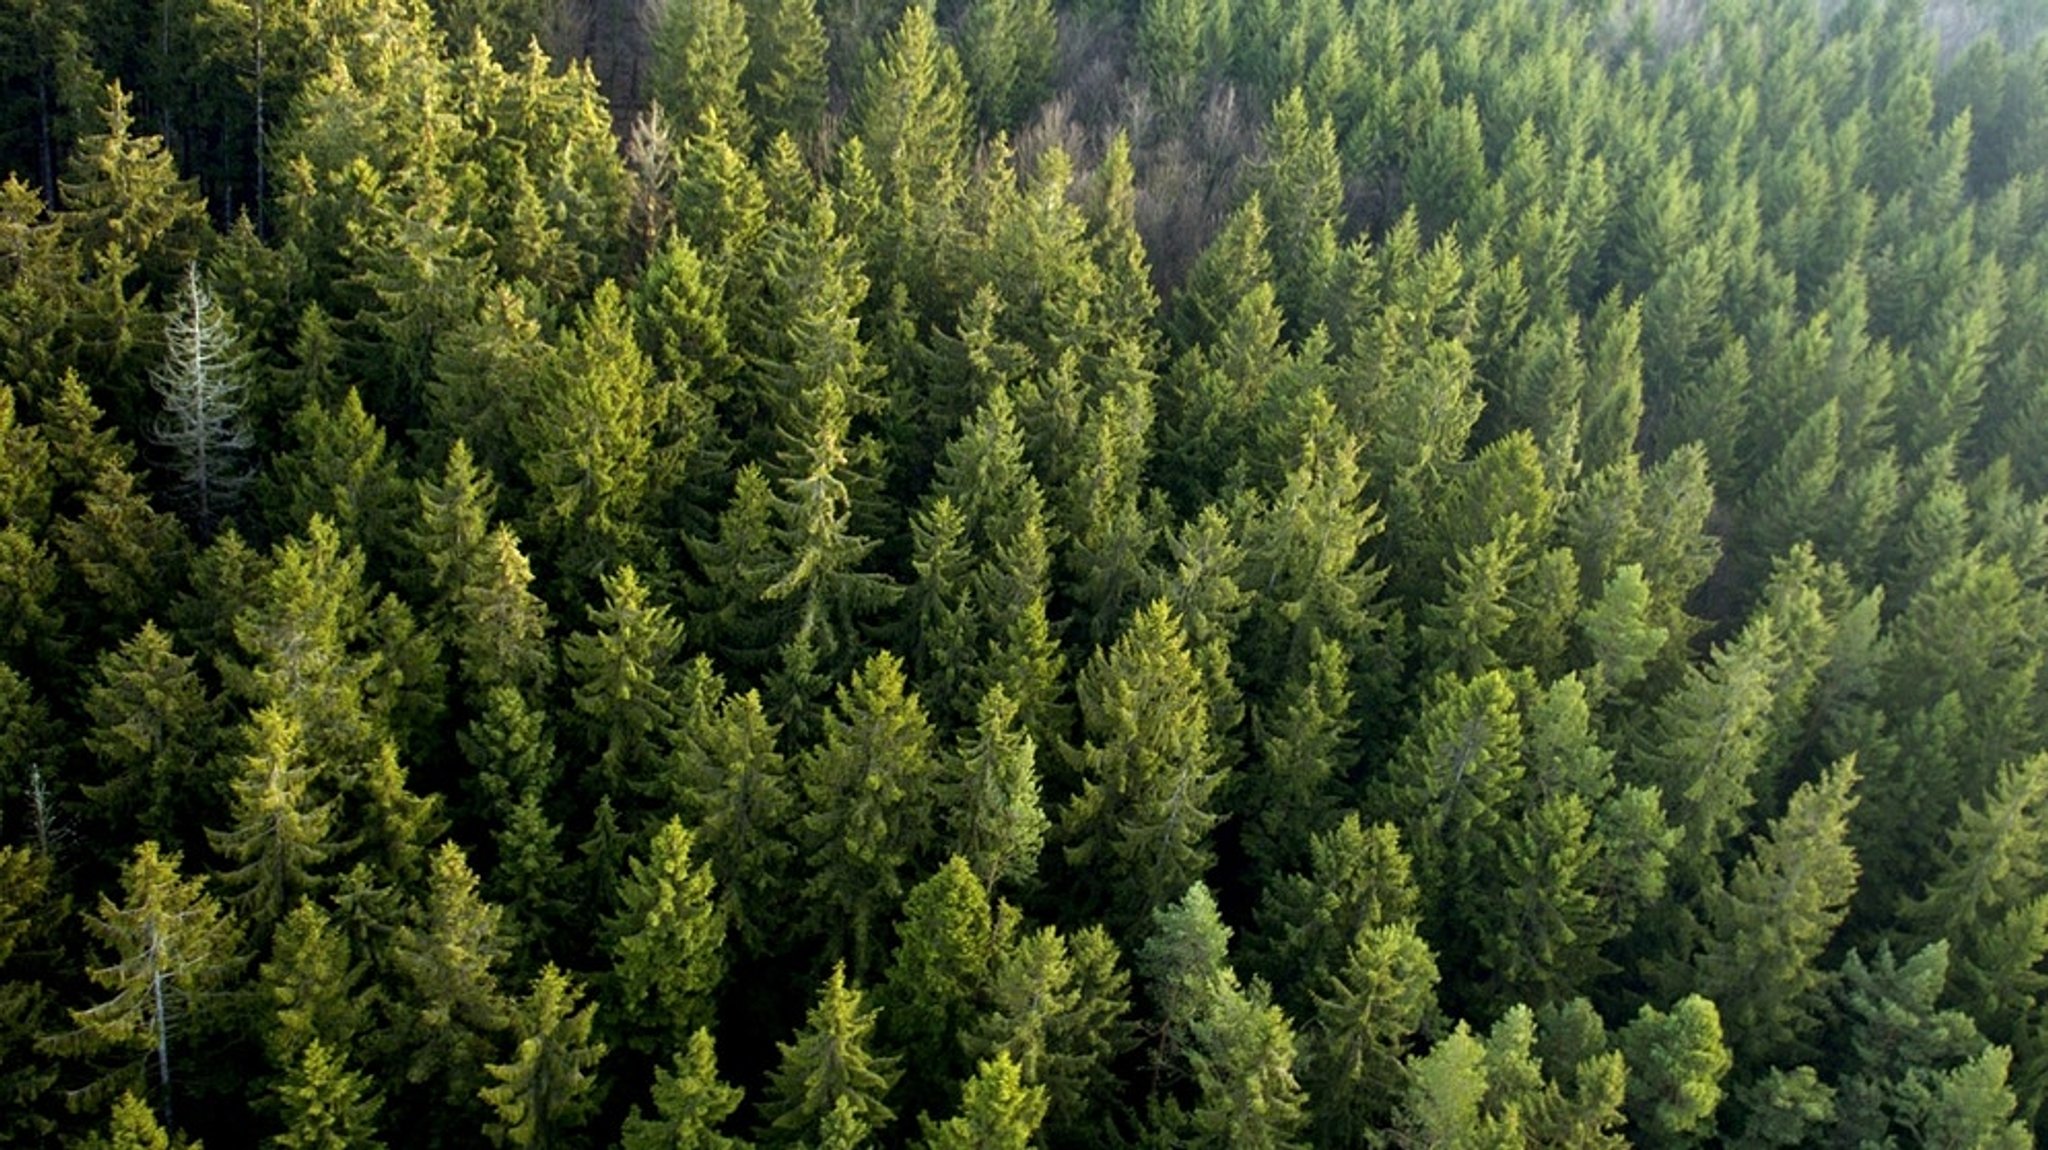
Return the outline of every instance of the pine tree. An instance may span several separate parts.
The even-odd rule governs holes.
[[[349,1069],[345,1061],[316,1038],[306,1046],[288,1075],[274,1089],[277,1106],[286,1127],[271,1143],[280,1150],[380,1150],[385,1144],[376,1136],[376,1116],[382,1102],[363,1073]]]
[[[619,892],[619,912],[606,922],[613,962],[611,998],[621,1022],[615,1024],[626,1045],[641,1050],[658,1051],[681,1048],[690,1034],[711,1022],[711,998],[723,974],[724,918],[715,901],[710,868],[691,859],[695,836],[673,817],[655,831],[646,859],[633,858]]]
[[[494,1109],[498,1120],[484,1129],[495,1144],[526,1148],[546,1148],[574,1141],[571,1133],[595,1107],[593,1071],[606,1052],[605,1044],[591,1040],[595,1003],[577,1009],[582,991],[551,962],[535,978],[530,997],[515,1010],[513,1027],[517,1042],[512,1061],[485,1067],[495,1084],[481,1088],[478,1095]]]
[[[1038,856],[1051,822],[1041,807],[1035,740],[1019,726],[1017,709],[1000,685],[992,687],[979,704],[977,725],[945,763],[947,776],[938,783],[947,840],[955,853],[966,859],[975,876],[992,891],[1006,878],[1018,886],[1028,883],[1036,873]]]
[[[212,797],[218,778],[205,765],[211,760],[220,710],[201,682],[192,657],[178,653],[170,636],[148,621],[132,638],[100,657],[84,703],[90,726],[84,745],[103,765],[99,783],[86,789],[97,810],[123,819],[159,843],[176,843],[192,832],[204,801]]]
[[[799,760],[797,772],[808,809],[800,817],[800,837],[813,863],[805,889],[812,916],[811,929],[829,938],[855,969],[872,969],[881,956],[881,931],[933,839],[931,793],[938,765],[933,733],[916,696],[907,692],[900,660],[882,651],[838,691],[835,707],[824,717],[824,739]]]
[[[442,1134],[476,1129],[474,1101],[485,1080],[485,1065],[498,1035],[512,1025],[513,1008],[501,990],[495,968],[506,958],[507,944],[501,929],[502,910],[478,898],[476,877],[457,845],[445,842],[433,853],[425,900],[415,906],[392,938],[389,962],[404,979],[398,1036],[404,1056],[404,1079],[412,1085],[430,1083],[438,1089],[424,1099],[435,1114],[434,1129]]]
[[[897,1076],[896,1059],[870,1052],[869,1042],[876,1025],[877,1011],[863,1009],[863,992],[847,983],[844,963],[837,964],[807,1015],[805,1025],[792,1042],[778,1044],[780,1063],[771,1079],[770,1096],[762,1106],[764,1142],[772,1146],[797,1146],[832,1128],[834,1111],[844,1109],[844,1117],[862,1135],[870,1135],[895,1119],[884,1100]]]
[[[653,1091],[654,1117],[646,1118],[636,1106],[625,1122],[620,1144],[623,1150],[737,1150],[745,1144],[718,1132],[743,1100],[743,1091],[719,1081],[712,1037],[708,1030],[700,1028],[691,1035],[686,1046],[677,1052],[671,1065],[656,1067]]]
[[[1107,651],[1099,651],[1081,677],[1078,689],[1088,738],[1078,755],[1083,789],[1064,809],[1060,823],[1069,865],[1077,869],[1076,881],[1096,906],[1110,906],[1119,922],[1137,921],[1203,875],[1214,859],[1207,835],[1220,818],[1210,803],[1222,779],[1210,725],[1210,708],[1199,670],[1188,653],[1183,625],[1163,599],[1136,613],[1127,632]]]
[[[182,877],[177,854],[163,854],[154,842],[143,842],[122,870],[122,904],[100,895],[98,914],[85,917],[86,926],[113,961],[86,970],[93,984],[112,996],[70,1014],[76,1030],[46,1040],[52,1050],[84,1052],[112,1049],[128,1051],[133,1060],[87,1090],[86,1097],[102,1097],[124,1085],[137,1085],[145,1065],[154,1065],[157,1092],[166,1125],[173,1125],[173,1025],[184,1018],[203,1023],[209,998],[225,990],[240,962],[241,928],[203,888],[199,880]]]
[[[208,535],[233,508],[240,489],[250,478],[237,457],[252,444],[240,421],[243,369],[237,336],[231,320],[215,301],[194,267],[189,267],[166,324],[167,357],[151,377],[164,407],[154,426],[154,439],[173,454],[175,476],[203,535]]]
[[[664,603],[656,601],[631,565],[620,567],[602,580],[606,603],[589,611],[593,631],[567,637],[562,647],[586,746],[597,755],[590,774],[581,782],[586,793],[624,798],[631,781],[656,777],[672,742],[675,711],[676,663],[680,656],[683,628]]]
[[[1844,917],[1859,874],[1854,851],[1845,841],[1857,775],[1854,760],[1844,760],[1795,793],[1784,815],[1753,841],[1750,855],[1737,864],[1725,888],[1710,889],[1705,895],[1707,940],[1694,961],[1695,989],[1720,1007],[1739,1060],[1749,1065],[1796,1046],[1812,1028],[1814,998],[1823,976],[1814,964]]]
[[[1644,1137],[1675,1145],[1713,1129],[1713,1117],[1723,1097],[1722,1080],[1732,1067],[1732,1057],[1723,1042],[1719,1014],[1713,1002],[1694,994],[1677,1002],[1667,1014],[1646,1003],[1618,1036],[1618,1045],[1628,1060],[1631,1086],[1627,1103],[1631,1121]]]
[[[264,708],[252,717],[242,769],[232,784],[232,827],[207,833],[214,849],[238,865],[220,876],[257,931],[267,931],[302,897],[321,885],[316,869],[336,853],[338,845],[332,840],[336,802],[318,799],[314,791],[320,768],[309,760],[295,720],[274,706]]]
[[[930,1150],[1024,1150],[1033,1145],[1046,1111],[1045,1087],[1025,1083],[1017,1064],[1001,1051],[992,1058],[982,1062],[963,1088],[960,1114],[943,1122],[928,1124],[924,1145]]]

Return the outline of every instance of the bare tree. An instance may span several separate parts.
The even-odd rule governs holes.
[[[166,323],[167,357],[152,374],[152,382],[163,401],[163,410],[155,424],[154,439],[173,453],[172,467],[201,532],[209,535],[247,480],[239,458],[251,443],[240,422],[243,362],[231,318],[202,283],[195,265],[189,266]]]

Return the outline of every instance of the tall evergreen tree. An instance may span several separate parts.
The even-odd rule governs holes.
[[[1854,852],[1846,841],[1848,815],[1857,802],[1852,792],[1857,776],[1854,760],[1844,760],[1795,793],[1784,815],[1753,840],[1750,855],[1736,865],[1725,887],[1705,893],[1707,938],[1694,963],[1696,989],[1721,1007],[1738,1058],[1755,1066],[1774,1055],[1796,1050],[1812,1029],[1822,973],[1814,965],[1844,917],[1859,874]]]
[[[495,1083],[481,1088],[478,1095],[494,1109],[498,1120],[484,1128],[495,1144],[526,1148],[561,1146],[595,1106],[593,1070],[606,1052],[605,1045],[590,1038],[596,1004],[577,1009],[582,989],[551,963],[535,979],[530,997],[515,1011],[513,1027],[517,1043],[512,1061],[485,1067]]]
[[[934,838],[932,790],[939,761],[930,725],[916,696],[907,691],[900,660],[882,651],[839,689],[834,707],[825,715],[823,739],[799,760],[797,772],[808,809],[800,816],[799,835],[811,858],[811,873],[805,887],[813,932],[829,938],[855,970],[875,968],[881,957],[883,923],[898,905]]]
[[[714,900],[712,878],[707,867],[690,859],[694,838],[678,819],[672,818],[655,831],[646,859],[632,858],[629,875],[620,886],[620,910],[606,922],[613,962],[611,998],[622,1021],[614,1025],[628,1046],[657,1051],[682,1048],[690,1034],[710,1023],[711,999],[723,973],[724,918]]]
[[[1077,883],[1097,906],[1109,908],[1119,922],[1133,922],[1204,875],[1214,858],[1207,835],[1221,817],[1211,803],[1222,777],[1210,722],[1210,701],[1188,648],[1181,622],[1164,600],[1157,600],[1133,616],[1129,630],[1106,651],[1099,651],[1081,676],[1079,690],[1087,739],[1077,756],[1082,788],[1061,814],[1061,832]]]
[[[762,1108],[765,1141],[772,1146],[803,1146],[833,1128],[833,1116],[843,1111],[841,1126],[850,1125],[857,1137],[865,1139],[892,1121],[895,1115],[884,1100],[897,1076],[896,1060],[868,1049],[876,1023],[877,1011],[863,1009],[864,997],[858,987],[848,985],[844,964],[837,964],[807,1015],[805,1025],[792,1042],[777,1045],[782,1059],[771,1080],[771,1093]]]
[[[719,1081],[711,1032],[701,1028],[692,1034],[686,1047],[676,1053],[671,1065],[656,1067],[653,1093],[654,1117],[643,1117],[637,1105],[626,1120],[621,1139],[623,1150],[737,1150],[745,1144],[718,1131],[740,1104],[744,1092]]]
[[[174,1126],[173,1029],[205,1024],[209,997],[225,991],[241,961],[241,928],[195,880],[182,876],[177,854],[163,854],[154,842],[142,843],[122,869],[122,904],[100,895],[97,914],[86,917],[86,924],[112,961],[87,968],[88,977],[110,997],[70,1013],[76,1030],[48,1038],[47,1045],[58,1052],[120,1052],[125,1062],[88,1088],[86,1098],[104,1098],[116,1089],[140,1086],[145,1067],[154,1081],[157,1105],[167,1125]]]

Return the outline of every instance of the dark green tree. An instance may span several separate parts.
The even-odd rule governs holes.
[[[1109,649],[1098,652],[1080,678],[1078,690],[1087,738],[1077,755],[1082,788],[1063,810],[1060,822],[1068,863],[1092,905],[1109,909],[1119,922],[1135,922],[1205,874],[1214,858],[1208,835],[1221,817],[1212,802],[1222,778],[1202,676],[1188,650],[1181,621],[1163,598],[1138,611],[1125,634]]]
[[[934,838],[932,793],[939,761],[932,729],[915,694],[908,693],[900,660],[882,651],[838,691],[835,705],[823,718],[824,738],[798,761],[797,774],[807,807],[799,819],[799,838],[812,864],[805,888],[812,932],[827,937],[856,970],[875,968],[881,957],[884,922],[898,905]]]

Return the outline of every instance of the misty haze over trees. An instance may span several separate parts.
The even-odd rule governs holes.
[[[2028,0],[0,0],[0,514],[0,1144],[93,1147],[978,1147],[2031,1146],[2048,1108],[2048,10]]]

